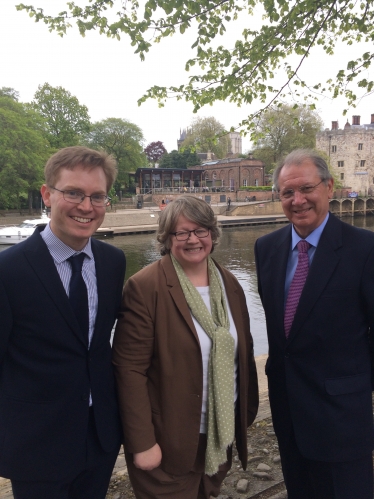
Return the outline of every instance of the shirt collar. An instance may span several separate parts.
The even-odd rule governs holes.
[[[56,263],[61,263],[66,260],[70,257],[76,254],[83,252],[91,259],[93,259],[93,255],[91,245],[91,239],[90,237],[85,247],[81,251],[77,251],[73,249],[60,240],[53,232],[48,224],[45,228],[41,233],[41,235],[48,248],[49,252]]]
[[[311,246],[317,247],[320,238],[325,227],[329,217],[329,213],[328,212],[324,220],[320,225],[320,226],[310,233],[305,240],[310,243]],[[293,251],[299,241],[303,239],[296,232],[293,225],[292,226],[292,248],[291,248]]]

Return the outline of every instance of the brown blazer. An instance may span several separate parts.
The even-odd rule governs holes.
[[[162,469],[168,473],[180,475],[190,471],[195,461],[199,439],[203,382],[201,350],[197,334],[185,299],[169,255],[143,269],[127,281],[124,291],[122,307],[114,337],[113,354],[126,450],[130,453],[142,452],[150,448],[157,442],[162,450]],[[256,368],[253,353],[253,344],[249,326],[249,318],[244,293],[236,278],[228,271],[216,264],[223,278],[232,314],[238,332],[239,372],[239,396],[236,426],[236,444],[244,470],[247,463],[247,445],[246,436],[247,428],[254,420],[258,407],[258,389]]]

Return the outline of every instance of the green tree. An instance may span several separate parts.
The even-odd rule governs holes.
[[[204,105],[228,99],[240,107],[258,101],[263,109],[303,87],[312,95],[317,92],[335,97],[342,95],[350,106],[357,100],[354,83],[362,94],[370,94],[374,88],[374,80],[366,76],[374,58],[372,43],[374,36],[374,0],[351,1],[345,0],[235,0],[202,0],[198,2],[182,2],[178,0],[147,0],[145,4],[132,0],[123,8],[120,0],[86,0],[86,2],[69,2],[67,11],[61,12],[56,16],[48,16],[43,10],[21,4],[16,7],[20,10],[26,9],[36,22],[43,21],[53,30],[64,36],[74,20],[83,36],[87,31],[97,29],[104,35],[119,38],[124,33],[129,36],[136,53],[143,59],[153,44],[178,32],[183,33],[192,29],[196,35],[192,47],[196,54],[186,62],[186,70],[198,67],[185,84],[168,87],[153,86],[140,101],[155,97],[162,106],[166,99],[171,96],[193,102],[195,112]],[[368,47],[359,52],[354,60],[343,59],[341,68],[334,78],[324,79],[323,72],[316,76],[316,82],[308,82],[301,78],[301,69],[308,64],[308,56],[318,48],[322,49],[327,56],[333,56],[336,46],[357,44],[368,41]],[[235,43],[225,44],[224,34],[229,23],[245,15],[263,15],[261,24],[255,19],[248,19],[247,27]],[[253,114],[241,123],[252,128]],[[107,15],[110,8],[114,9],[115,15]],[[280,78],[279,84],[274,83],[274,75]]]
[[[8,97],[18,102],[19,98],[19,92],[14,89],[10,87],[1,87],[0,90],[0,97]]]
[[[255,123],[254,139],[255,147],[253,153],[256,158],[260,159],[265,162],[267,172],[273,170],[279,159],[295,149],[300,148],[315,148],[316,142],[316,133],[320,131],[323,127],[323,121],[316,112],[306,107],[295,107],[288,105],[280,105],[282,106],[270,108],[263,113]]]
[[[38,191],[43,181],[43,167],[50,153],[50,146],[42,129],[40,116],[35,112],[27,108],[10,97],[0,97],[0,205],[4,208],[16,208],[20,209],[22,202],[28,199],[29,210],[31,211],[33,194]]]
[[[213,152],[217,158],[223,158],[227,156],[229,145],[229,137],[223,125],[213,117],[205,117],[207,118],[195,117],[193,120],[187,132],[186,139],[182,142],[182,147],[194,147],[199,152],[207,153],[208,152]]]
[[[186,169],[192,166],[200,165],[201,161],[196,152],[187,147],[181,151],[174,150],[169,153],[167,153],[160,158],[159,168],[163,168]]]
[[[81,135],[88,132],[90,128],[90,119],[87,107],[80,104],[77,98],[68,91],[61,87],[53,87],[47,83],[39,86],[32,103],[33,108],[41,114],[45,120],[48,128],[48,138],[52,147],[58,149],[69,146],[78,145]]]
[[[113,155],[117,162],[118,168],[118,176],[114,187],[118,191],[124,186],[128,186],[128,172],[134,172],[138,168],[146,166],[147,160],[143,150],[143,145],[144,139],[142,130],[136,125],[128,120],[117,118],[109,118],[93,124],[90,131],[85,137],[84,142],[89,146],[96,149],[102,149]]]

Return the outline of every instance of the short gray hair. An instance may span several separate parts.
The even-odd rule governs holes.
[[[159,221],[159,225],[156,238],[159,244],[159,248],[161,255],[169,254],[171,246],[171,237],[170,233],[174,231],[179,219],[181,215],[200,226],[209,229],[210,231],[213,244],[211,252],[213,252],[214,248],[218,243],[221,231],[218,225],[216,216],[210,206],[203,200],[191,195],[182,195],[170,202],[160,214]]]
[[[327,164],[325,160],[313,150],[305,149],[297,149],[293,151],[280,161],[273,175],[273,183],[277,192],[279,189],[279,176],[281,171],[284,166],[288,166],[292,165],[301,166],[304,161],[309,160],[316,166],[320,180],[325,182],[333,178],[330,172]]]

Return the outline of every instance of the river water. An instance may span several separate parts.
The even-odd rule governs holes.
[[[236,276],[244,290],[248,306],[251,323],[251,329],[254,340],[255,355],[266,354],[268,347],[264,314],[259,296],[257,292],[257,281],[254,257],[254,244],[257,238],[280,228],[285,224],[274,224],[261,226],[252,226],[237,228],[223,228],[219,246],[215,248],[213,255],[216,260],[228,269]],[[139,235],[117,236],[105,241],[123,250],[127,258],[127,264],[126,279],[147,265],[160,258],[157,248],[155,234],[137,234]],[[365,217],[345,218],[343,221],[374,232],[374,217]],[[8,247],[0,246],[0,252]]]
[[[251,323],[251,330],[254,340],[255,355],[266,354],[268,348],[264,313],[257,290],[257,281],[254,256],[254,244],[257,238],[280,228],[285,224],[274,224],[261,226],[252,226],[236,228],[223,228],[219,246],[215,248],[213,255],[216,260],[234,274],[243,288],[246,296]],[[157,248],[155,234],[138,234],[140,235],[118,236],[106,242],[123,250],[127,258],[127,264],[126,279],[142,268],[160,257]],[[356,217],[343,219],[348,223],[374,231],[374,217]]]

